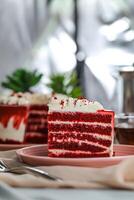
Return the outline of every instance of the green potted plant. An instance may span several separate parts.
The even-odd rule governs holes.
[[[78,82],[77,75],[75,71],[74,71],[70,73],[60,73],[54,74],[50,76],[50,82],[46,85],[53,91],[51,92],[57,93],[64,94],[71,97],[76,98],[80,96],[82,96],[82,91],[80,87],[78,86]]]
[[[36,70],[31,71],[23,68],[22,68],[15,70],[11,75],[7,75],[5,81],[1,83],[2,87],[13,90],[15,92],[31,92],[31,88],[39,83],[43,75],[43,74],[40,73]]]

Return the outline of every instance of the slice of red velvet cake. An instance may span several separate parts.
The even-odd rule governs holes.
[[[47,95],[37,93],[29,94],[31,93],[26,93],[24,94],[23,94],[29,101],[30,106],[29,113],[28,121],[27,126],[25,138],[25,142],[28,143],[47,143],[48,133],[47,123],[48,105],[47,105],[49,100],[49,96]]]
[[[26,126],[28,117],[29,109],[28,101],[25,98],[16,96],[8,95],[1,95],[0,98],[0,143],[11,144],[15,144],[24,143],[24,141]]]
[[[87,99],[60,98],[55,96],[52,99],[49,105],[48,122],[48,156],[53,157],[108,157],[113,155],[113,138],[114,116],[114,112],[110,111],[104,110],[101,104],[95,101],[95,102],[88,101]]]

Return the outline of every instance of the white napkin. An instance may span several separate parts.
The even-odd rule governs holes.
[[[130,189],[134,190],[134,158],[129,158],[117,165],[103,168],[95,168],[83,167],[61,166],[45,166],[39,167],[42,169],[46,171],[51,174],[63,179],[63,181],[61,182],[47,180],[47,179],[28,174],[23,174],[19,175],[8,173],[0,173],[0,181],[1,181],[15,187],[22,187],[51,188],[57,188],[61,187],[68,188],[89,188],[87,189],[94,188],[121,188]],[[15,166],[19,164],[16,161],[15,151],[8,151],[6,152],[0,152],[0,157],[2,157],[1,159],[5,160],[10,166]]]

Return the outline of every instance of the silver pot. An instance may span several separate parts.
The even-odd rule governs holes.
[[[120,112],[134,112],[134,66],[127,66],[129,67],[124,67],[120,69],[119,70],[119,96],[120,108]]]

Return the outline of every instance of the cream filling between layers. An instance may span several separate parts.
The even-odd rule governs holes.
[[[3,124],[0,123],[0,139],[4,140],[5,141],[6,139],[13,140],[21,142],[23,142],[24,138],[25,130],[26,125],[22,122],[21,121],[20,125],[18,129],[15,129],[13,126],[14,119],[12,118],[11,118],[8,123],[7,127],[4,127]]]
[[[89,154],[89,155],[93,154],[97,154],[95,155],[100,154],[109,153],[110,156],[112,156],[112,152],[108,149],[108,150],[101,152],[103,151],[99,152],[92,152],[88,151],[87,153],[87,151],[75,150],[77,151],[73,150],[75,151],[70,150],[66,150],[62,149],[64,150],[58,149],[49,149],[49,152],[53,153],[57,155],[63,154],[66,153],[75,153],[76,155],[82,153],[86,155]]]
[[[54,121],[49,121],[49,124],[71,124],[69,125],[78,124],[91,125],[100,125],[104,127],[112,126],[111,125],[111,123],[107,123],[97,122],[83,122],[79,121],[81,122],[77,121],[69,122],[71,121],[60,121],[56,120]]]
[[[77,132],[71,132],[72,134],[73,135],[77,137],[77,134],[80,133],[81,135],[81,136],[85,134],[86,135],[90,135],[94,137],[95,138],[105,140],[112,140],[113,136],[112,138],[112,134],[111,136],[103,135],[95,133],[89,133],[83,132],[85,133]],[[63,132],[58,132],[59,133],[62,135],[64,135],[69,132],[61,131]],[[49,134],[52,134],[50,133],[55,134],[56,137],[57,132],[53,132],[51,131],[50,130]]]
[[[47,119],[43,118],[36,117],[38,118],[29,118],[28,121],[29,122],[34,124],[35,125],[34,123],[42,124],[43,123],[47,123]]]
[[[56,139],[52,141],[56,141],[57,145],[59,143],[60,144],[64,142],[66,142],[70,143],[71,142],[78,143],[79,146],[83,145],[81,144],[86,144],[91,145],[97,147],[108,149],[110,148],[112,144],[108,147],[98,143],[91,142],[87,140],[81,140],[73,139],[69,141],[68,139],[58,140],[60,139]]]
[[[35,114],[45,116],[43,115],[48,115],[48,112],[47,111],[43,111],[42,109],[42,111],[36,110],[32,110],[31,109],[30,114]]]

